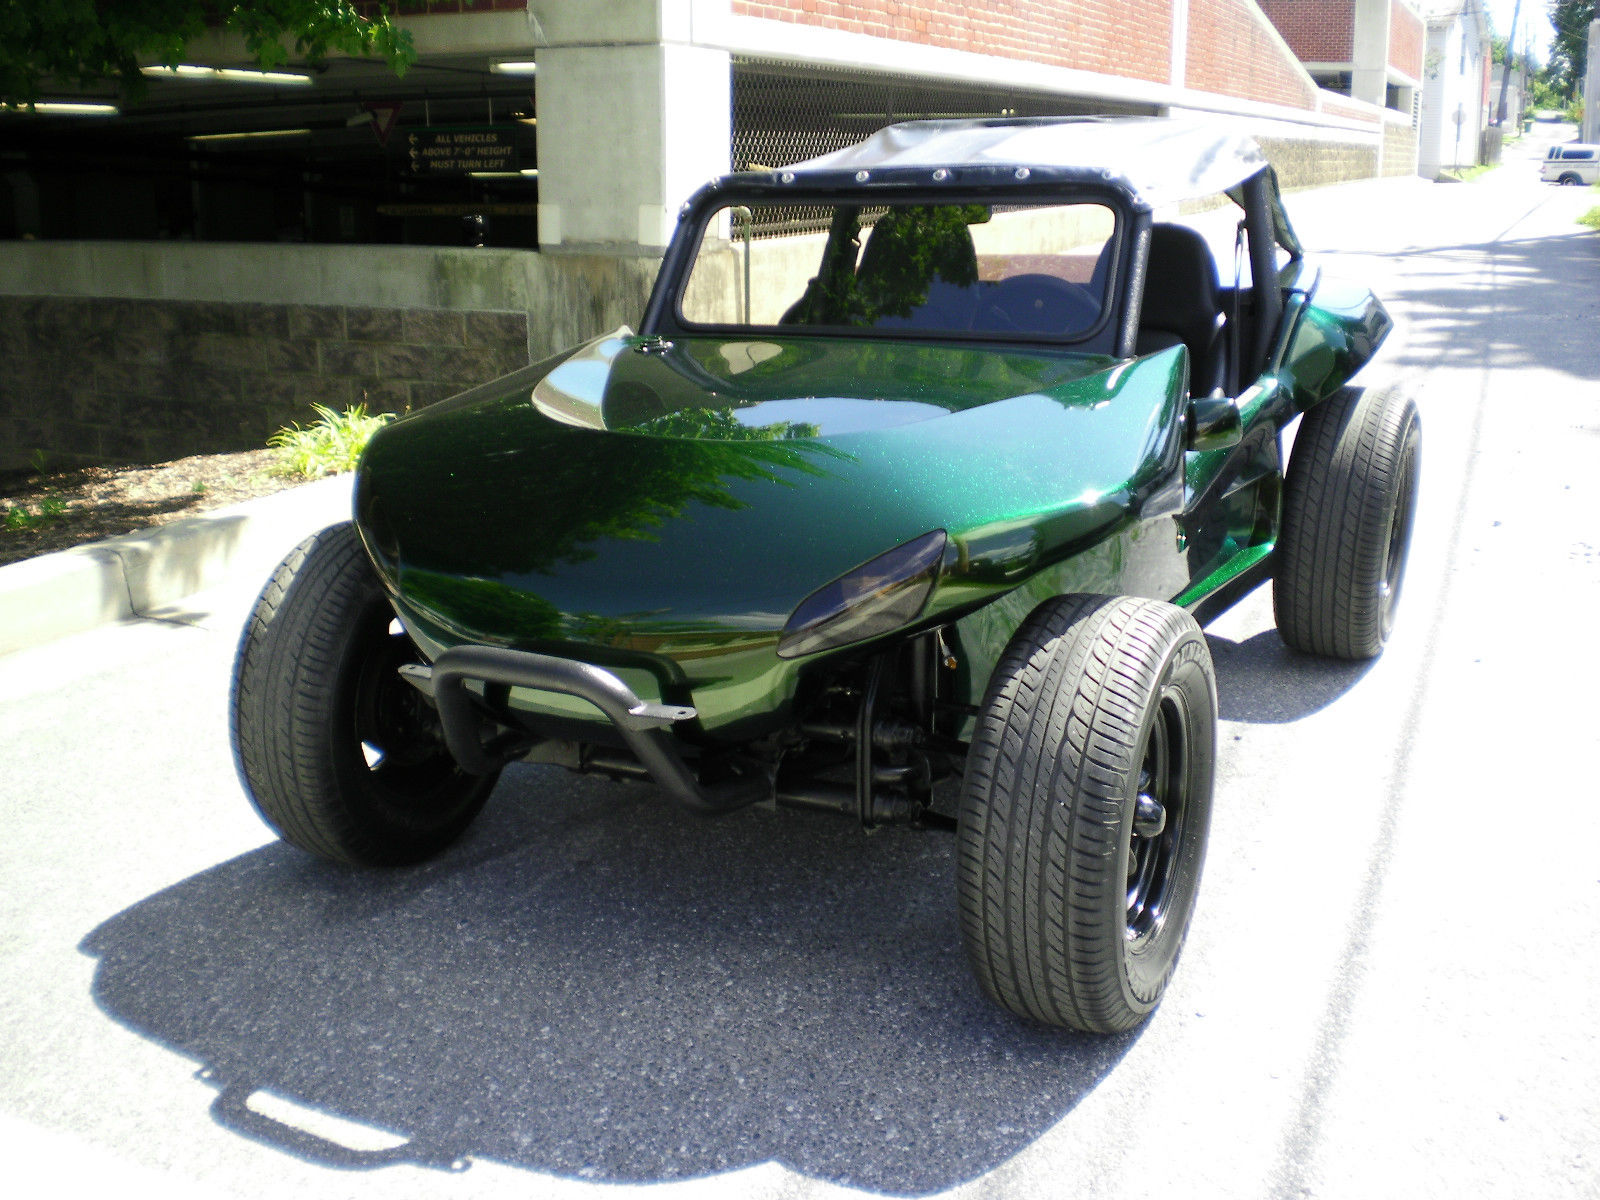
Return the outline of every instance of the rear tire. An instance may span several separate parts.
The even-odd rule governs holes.
[[[422,661],[414,645],[401,629],[371,569],[353,526],[347,523],[324,530],[301,543],[277,569],[246,624],[235,661],[230,709],[233,750],[241,783],[261,816],[285,841],[329,860],[358,865],[397,865],[429,858],[456,839],[480,810],[496,778],[463,773],[447,752],[433,707],[396,673],[402,663]]]
[[[1276,546],[1273,593],[1276,624],[1285,643],[1298,651],[1349,660],[1369,659],[1381,652],[1391,632],[1401,594],[1414,521],[1419,470],[1420,424],[1415,403],[1399,389],[1346,389],[1308,410],[1302,418],[1285,482],[1282,529]]]
[[[958,821],[958,891],[963,940],[976,977],[989,997],[1018,1016],[1090,1032],[1118,1032],[1139,1024],[1159,1002],[1171,977],[1191,918],[1204,857],[1213,788],[1217,701],[1210,653],[1200,629],[1185,611],[1154,600],[1077,595],[1044,603],[1018,630],[995,672],[970,750]]]
[[[1561,175],[1558,180],[1558,184],[1566,186],[1576,186],[1581,185],[1582,181],[1580,177],[1574,173],[1569,172]]]

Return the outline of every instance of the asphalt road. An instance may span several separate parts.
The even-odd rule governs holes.
[[[756,809],[708,824],[673,812],[647,790],[522,767],[509,773],[479,825],[443,860],[409,872],[350,875],[273,843],[241,797],[226,746],[223,699],[244,591],[197,598],[171,620],[107,629],[0,661],[0,1190],[21,1197],[103,1186],[121,1196],[359,1197],[612,1196],[623,1192],[768,1197],[853,1195],[1295,1197],[1600,1196],[1600,773],[1600,334],[1600,237],[1572,224],[1598,195],[1540,184],[1525,162],[1463,186],[1383,181],[1290,198],[1291,217],[1330,272],[1376,285],[1400,324],[1366,381],[1414,387],[1425,423],[1422,507],[1401,619],[1388,653],[1374,666],[1334,666],[1290,655],[1276,638],[1265,588],[1210,628],[1223,702],[1218,801],[1199,913],[1169,999],[1137,1035],[1104,1041],[1027,1027],[988,1007],[969,980],[958,944],[949,839],[895,831],[866,837],[838,819]]]

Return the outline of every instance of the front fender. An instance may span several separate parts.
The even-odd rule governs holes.
[[[1382,302],[1368,289],[1319,276],[1306,291],[1292,290],[1285,307],[1285,334],[1275,357],[1277,373],[1285,385],[1294,413],[1302,412],[1344,386],[1376,352],[1394,324]]]

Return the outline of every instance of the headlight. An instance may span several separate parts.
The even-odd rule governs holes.
[[[812,593],[796,608],[784,627],[777,649],[779,657],[791,658],[864,640],[891,631],[917,618],[936,580],[947,540],[945,531],[937,530],[886,552]]]

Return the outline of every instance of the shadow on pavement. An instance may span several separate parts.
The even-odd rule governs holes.
[[[1382,351],[1379,358],[1389,369],[1434,369],[1445,367],[1539,368],[1560,371],[1585,380],[1600,379],[1600,359],[1594,352],[1593,280],[1600,269],[1600,236],[1576,228],[1573,234],[1433,247],[1400,255],[1406,270],[1398,285],[1384,290],[1384,302],[1409,314],[1411,325],[1404,347]],[[1362,279],[1363,267],[1335,265],[1340,253],[1318,254],[1336,275]]]
[[[1256,724],[1276,724],[1292,722],[1326,708],[1347,693],[1377,662],[1346,662],[1298,653],[1286,646],[1275,629],[1268,629],[1237,643],[1210,633],[1206,634],[1216,670],[1220,719]]]
[[[1020,1023],[990,1005],[971,980],[958,940],[951,840],[935,833],[889,832],[869,837],[838,819],[755,808],[712,823],[680,814],[645,789],[519,768],[509,772],[479,824],[440,862],[403,872],[342,872],[278,844],[237,858],[142,901],[91,932],[81,949],[100,959],[93,986],[98,1005],[119,1022],[205,1064],[200,1077],[221,1090],[212,1112],[228,1128],[328,1166],[363,1167],[401,1160],[449,1168],[478,1155],[552,1174],[598,1181],[649,1182],[691,1178],[776,1160],[819,1180],[903,1194],[941,1191],[990,1171],[1057,1124],[1125,1055],[1133,1038],[1088,1038]],[[409,1139],[399,1148],[360,1151],[282,1124],[247,1103],[260,1089]]]

